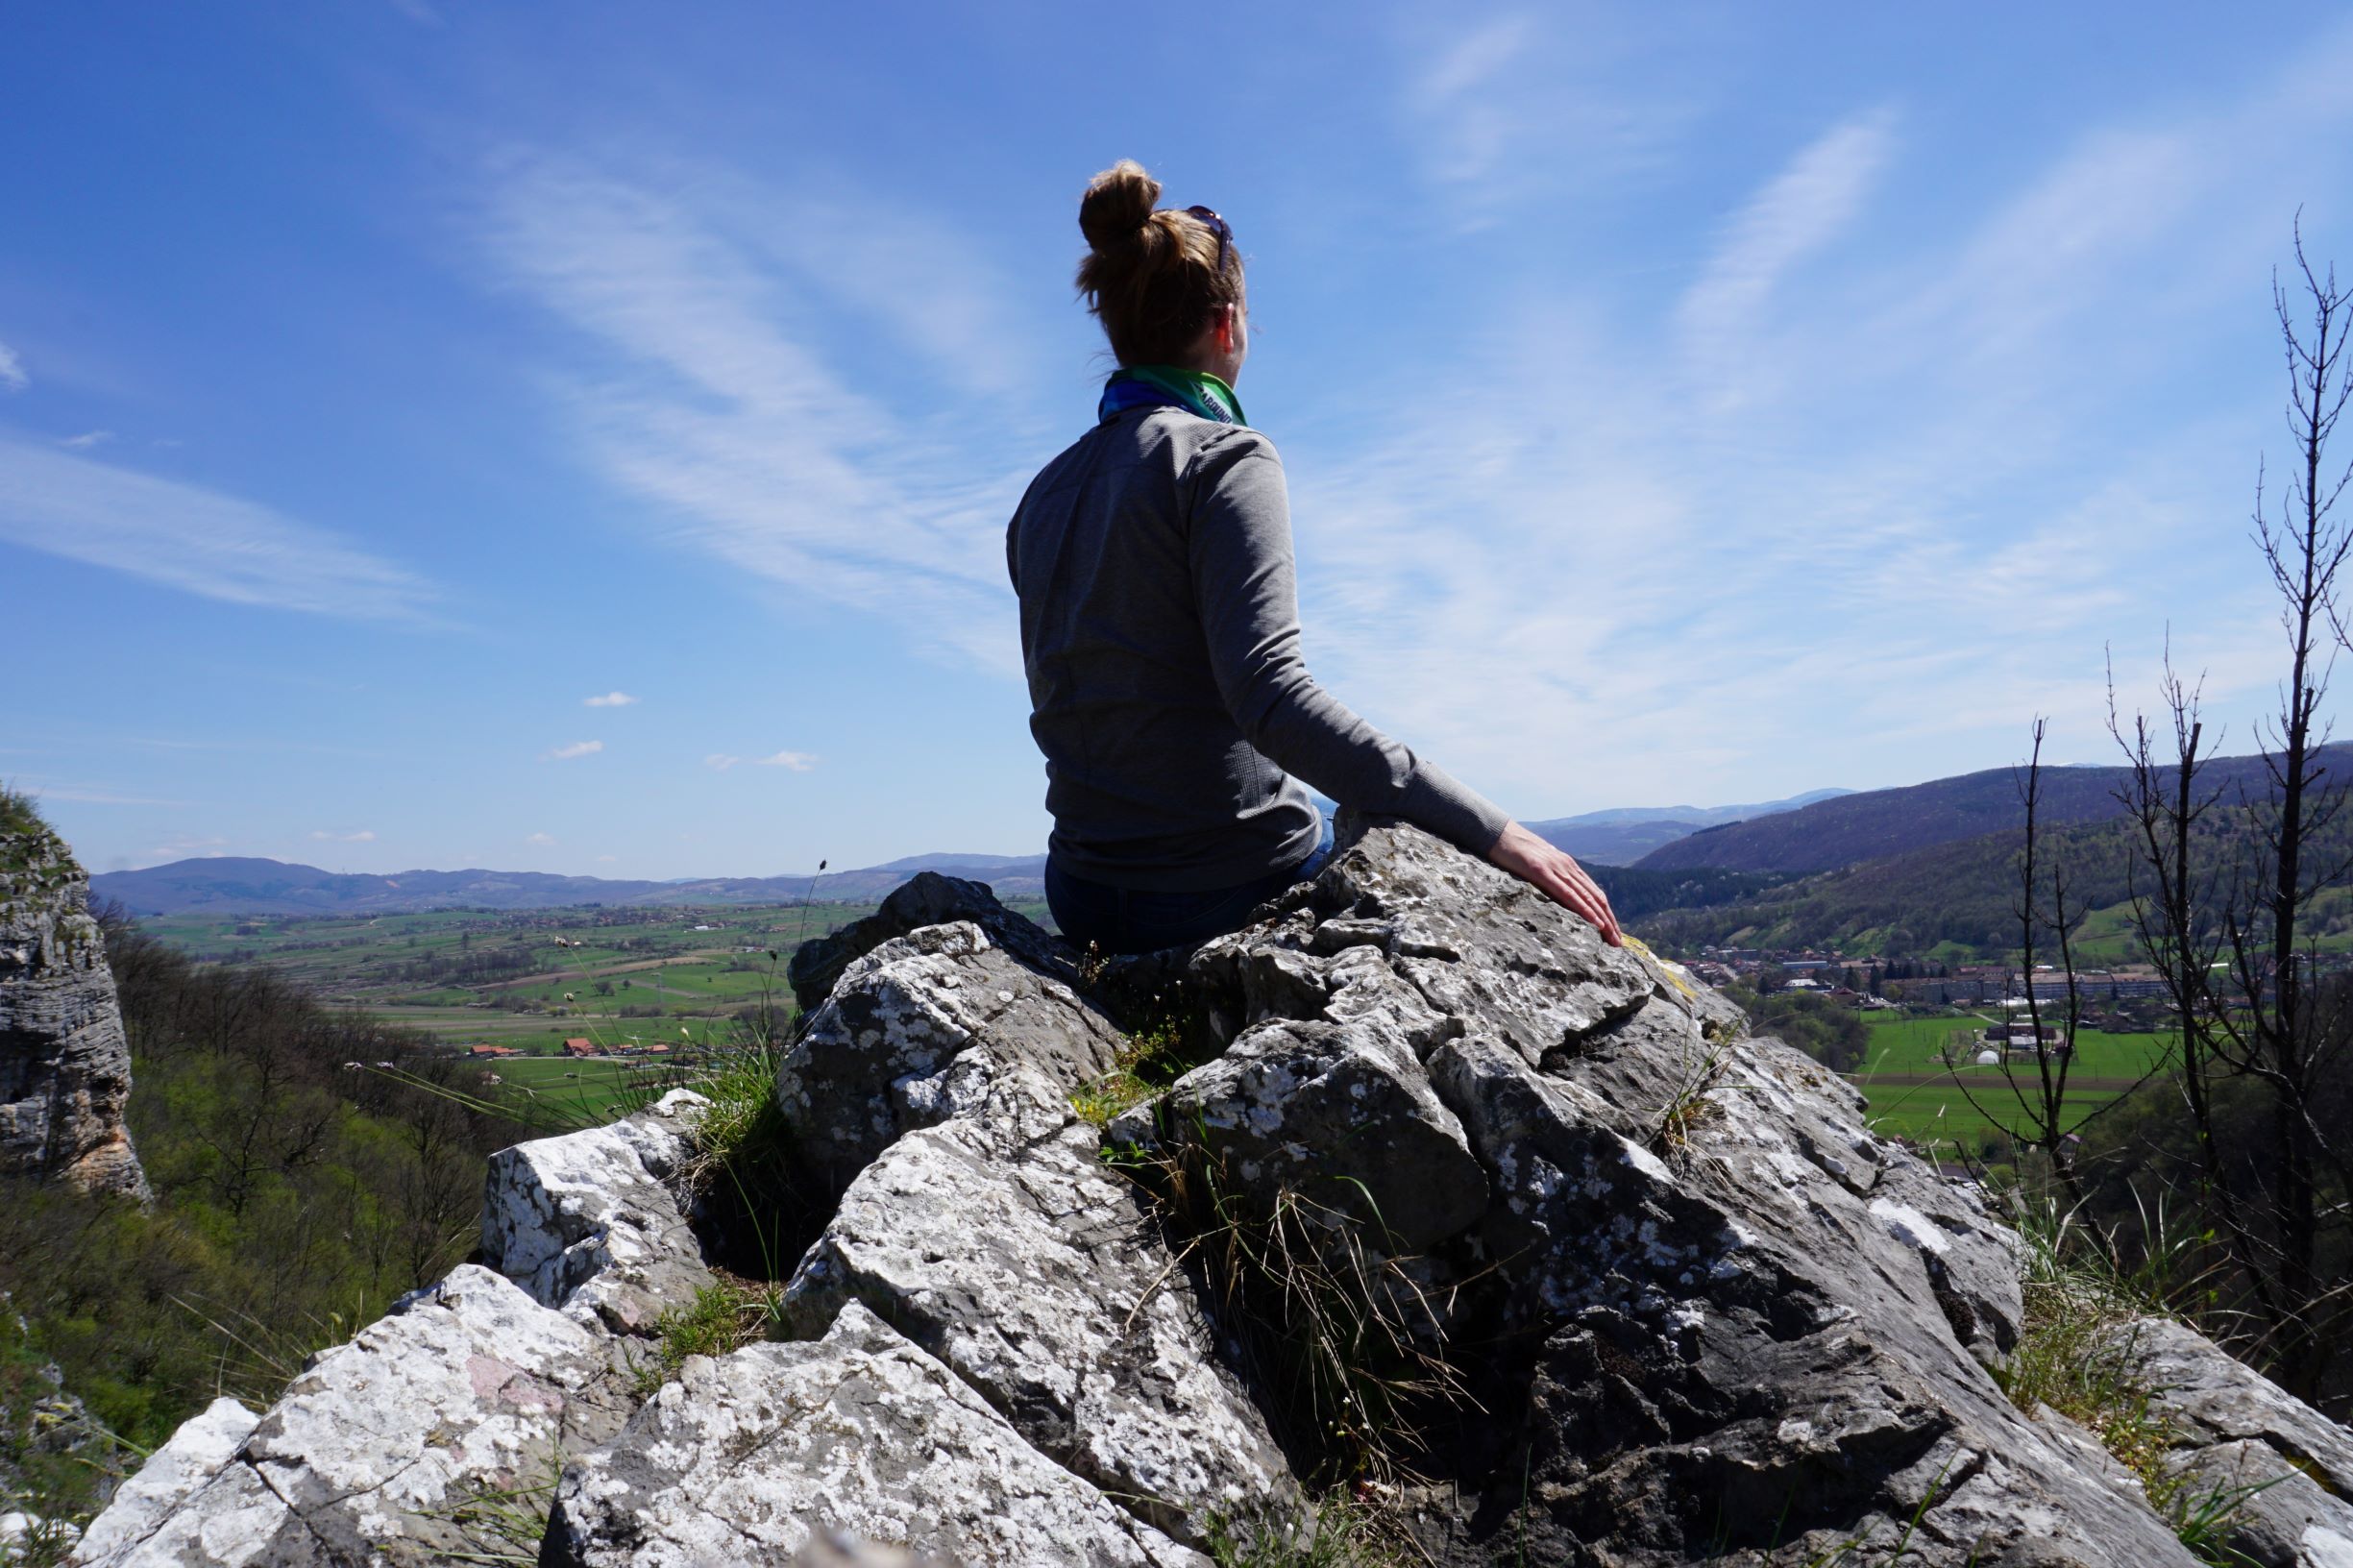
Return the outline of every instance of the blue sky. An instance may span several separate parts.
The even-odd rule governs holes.
[[[2104,760],[2102,649],[2138,700],[2167,627],[2239,746],[2271,687],[2278,636],[2244,528],[2258,458],[2286,455],[2269,285],[2299,204],[2310,249],[2353,262],[2353,26],[2325,7],[1262,7],[1241,22],[1200,8],[353,3],[20,8],[0,64],[0,775],[36,791],[94,870],[245,853],[367,870],[472,865],[626,876],[760,874],[937,849],[1028,853],[1045,832],[1001,551],[1003,523],[1028,476],[1087,427],[1106,359],[1069,287],[1085,178],[1123,155],[1231,219],[1249,263],[1257,341],[1240,391],[1290,471],[1311,660],[1341,697],[1522,817],[1897,784],[2013,761],[2041,711],[2061,759]]]

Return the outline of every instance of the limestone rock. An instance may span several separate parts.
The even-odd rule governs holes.
[[[1058,1088],[1026,1067],[1002,1077],[977,1114],[906,1135],[851,1183],[833,1220],[803,1260],[789,1287],[792,1315],[809,1329],[821,1329],[855,1300],[885,1319],[982,1395],[1034,1447],[1160,1529],[1194,1540],[1210,1514],[1288,1494],[1288,1469],[1245,1390],[1219,1362],[1213,1328],[1136,1186],[1103,1164],[1095,1132],[1073,1118]]]
[[[2353,1568],[2353,1433],[2285,1391],[2202,1335],[2180,1324],[2148,1318],[2116,1330],[2109,1340],[2126,1376],[2150,1392],[2152,1409],[2169,1420],[2175,1436],[2169,1462],[2188,1473],[2193,1503],[2218,1496],[2234,1505],[2222,1544],[2262,1568]]]
[[[512,1279],[542,1306],[599,1315],[618,1333],[647,1333],[665,1310],[691,1305],[698,1290],[714,1283],[680,1203],[679,1183],[693,1150],[693,1124],[708,1102],[690,1090],[674,1090],[644,1113],[605,1127],[517,1144],[491,1156],[481,1222],[482,1262]]]
[[[33,824],[15,832],[0,827],[0,1170],[47,1176],[86,1191],[119,1192],[145,1200],[149,1190],[123,1117],[132,1081],[129,1051],[98,922],[87,913],[87,879],[61,838]]]
[[[115,1521],[111,1507],[91,1528],[111,1549],[84,1560],[130,1568],[164,1565],[429,1563],[484,1547],[458,1515],[462,1505],[488,1492],[525,1488],[548,1480],[560,1454],[610,1435],[626,1416],[624,1371],[608,1336],[531,1299],[502,1275],[468,1263],[435,1286],[415,1293],[346,1344],[321,1353],[215,1472],[141,1531],[142,1520]]]
[[[847,966],[884,943],[921,928],[964,921],[979,925],[993,942],[1030,968],[1070,985],[1078,979],[1074,954],[1031,922],[1004,909],[988,886],[975,882],[923,870],[891,893],[874,914],[797,948],[788,966],[787,978],[803,1012],[814,1012],[828,997]]]
[[[1376,1024],[1281,1021],[1251,1028],[1218,1059],[1183,1076],[1157,1106],[1158,1129],[1142,1115],[1126,1118],[1112,1131],[1115,1139],[1157,1142],[1164,1132],[1184,1139],[1205,1139],[1221,1157],[1225,1179],[1267,1201],[1286,1188],[1368,1225],[1393,1248],[1421,1251],[1469,1227],[1488,1209],[1489,1184],[1454,1114],[1441,1103],[1405,1038]]]
[[[837,1190],[907,1130],[938,1123],[985,1095],[991,1067],[1027,1061],[1058,1084],[1073,1085],[1108,1072],[1125,1038],[1109,1019],[1080,1000],[1068,983],[1027,967],[978,923],[960,920],[890,940],[849,964],[779,1066],[776,1100],[817,1177]]]
[[[260,1419],[233,1399],[223,1397],[179,1427],[170,1439],[151,1455],[138,1472],[118,1486],[110,1503],[83,1535],[73,1560],[80,1562],[110,1562],[153,1534],[174,1508],[226,1467]]]
[[[1095,1490],[1040,1454],[954,1373],[852,1302],[821,1341],[751,1345],[722,1359],[690,1358],[679,1381],[657,1393],[618,1438],[567,1465],[540,1561],[554,1568],[720,1568],[775,1562],[837,1531],[969,1568],[1025,1568],[1205,1565],[1205,1560],[1111,1505]]]

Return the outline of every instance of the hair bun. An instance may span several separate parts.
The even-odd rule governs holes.
[[[1147,224],[1164,187],[1133,159],[1123,159],[1097,175],[1090,183],[1081,203],[1079,225],[1091,249],[1100,252],[1133,241]]]

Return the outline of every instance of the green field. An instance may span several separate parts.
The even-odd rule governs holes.
[[[320,996],[430,1034],[453,1047],[495,1043],[552,1057],[566,1039],[586,1038],[607,1051],[633,1043],[707,1041],[725,1034],[736,1017],[763,1011],[781,1027],[794,1012],[784,967],[797,946],[874,912],[875,905],[582,908],[516,912],[452,910],[369,917],[168,917],[146,922],[154,933],[204,962],[267,968]],[[1044,918],[1042,905],[1026,900],[1011,906],[1034,919]],[[501,1076],[519,1082],[510,1058]]]
[[[1850,1077],[1870,1098],[1869,1121],[1879,1133],[1922,1143],[1957,1143],[1982,1158],[1988,1143],[2003,1141],[2006,1130],[2030,1125],[2017,1096],[2022,1092],[2039,1106],[2040,1073],[2032,1058],[2011,1058],[2008,1078],[2001,1066],[1974,1065],[1978,1043],[1973,1038],[1957,1053],[1964,1066],[1949,1067],[1942,1054],[1956,1035],[1976,1036],[1998,1016],[1992,1012],[1882,1021],[1873,1025],[1866,1067]],[[2112,1102],[2170,1052],[2169,1038],[2152,1034],[2109,1034],[2087,1029],[2078,1035],[2076,1058],[2069,1069],[2068,1120]]]

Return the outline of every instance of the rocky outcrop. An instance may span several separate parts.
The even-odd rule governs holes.
[[[538,1560],[560,1567],[917,1560],[940,1565],[1202,1564],[1252,1529],[1281,1536],[1336,1473],[1423,1561],[1615,1568],[1904,1562],[1931,1568],[2171,1568],[2196,1560],[2091,1435],[2052,1412],[2022,1413],[1993,1377],[2022,1332],[2019,1248],[1975,1194],[1866,1130],[1856,1091],[1800,1053],[1748,1035],[1740,1016],[1674,967],[1618,948],[1518,883],[1407,827],[1357,823],[1326,870],[1235,937],[1084,974],[1049,939],[943,878],[807,967],[828,989],[780,1065],[773,1100],[819,1213],[777,1298],[783,1335],[646,1380],[647,1334],[709,1282],[680,1188],[696,1107],[677,1100],[613,1129],[525,1145],[498,1157],[484,1209],[484,1259],[317,1362],[245,1436],[200,1442],[91,1527],[103,1562],[403,1562],[484,1547],[462,1504],[490,1490],[551,1500]],[[2131,1343],[2195,1474],[2263,1479],[2239,1533],[2255,1561],[2339,1568],[2352,1459],[2339,1430],[2187,1332],[2156,1326]],[[1133,1027],[1200,1064],[1102,1131],[1076,1116],[1072,1091],[1134,1065]],[[1336,1343],[1246,1239],[1284,1213],[1288,1262],[1403,1336]],[[1308,1360],[1350,1402],[1309,1422],[1286,1379]],[[1358,1400],[1393,1355],[1428,1374]]]
[[[29,818],[13,825],[0,822],[0,1170],[42,1176],[88,1191],[118,1192],[146,1199],[148,1188],[124,1118],[132,1080],[129,1051],[99,926],[87,911],[87,879],[61,838]]]
[[[258,1419],[225,1400],[181,1429],[91,1525],[72,1561],[123,1568],[415,1564],[505,1559],[531,1546],[564,1458],[616,1434],[638,1405],[642,1370],[655,1356],[642,1333],[709,1282],[673,1184],[686,1156],[699,1097],[679,1091],[621,1125],[518,1145],[495,1158],[485,1191],[482,1265],[469,1264],[407,1298],[348,1343],[321,1353]],[[515,1539],[518,1517],[532,1519],[528,1539]]]
[[[2194,1506],[2214,1505],[2229,1514],[2221,1542],[2243,1561],[2263,1568],[2353,1568],[2353,1433],[2318,1414],[2198,1334],[2179,1323],[2148,1318],[2115,1331],[2109,1342],[2123,1375],[2149,1393],[2151,1408],[2170,1433],[2169,1464],[2187,1480],[2186,1494]]]

